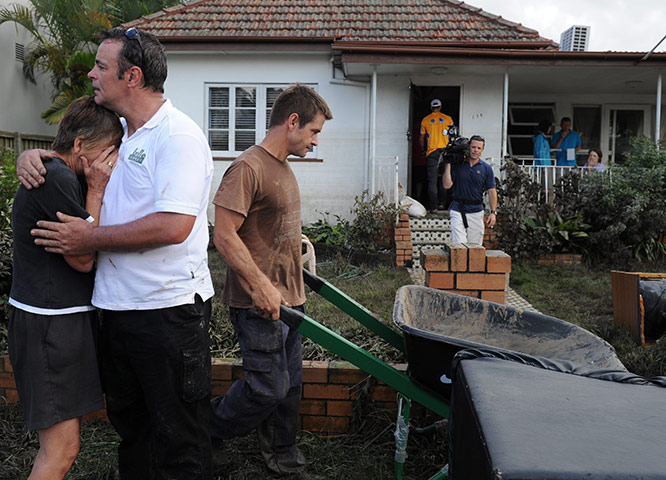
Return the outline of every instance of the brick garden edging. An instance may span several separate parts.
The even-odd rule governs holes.
[[[324,434],[349,433],[355,413],[355,406],[386,409],[392,411],[397,411],[396,391],[382,382],[374,379],[348,362],[340,361],[303,361],[303,390],[299,422],[299,429]],[[243,377],[242,361],[238,359],[213,359],[212,368],[212,387],[213,395],[223,395],[235,380]],[[14,405],[19,403],[13,372],[8,355],[1,355],[0,360],[0,399],[4,399],[5,404]],[[105,409],[86,415],[87,420],[106,419]],[[393,364],[395,368],[404,372],[407,364]],[[423,414],[426,410],[416,405],[416,415]]]
[[[537,260],[538,265],[578,265],[582,263],[582,254],[562,253],[558,253],[556,254],[548,254],[540,256]]]

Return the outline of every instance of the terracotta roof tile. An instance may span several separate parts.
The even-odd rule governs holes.
[[[180,37],[214,37],[219,39],[245,37],[252,40],[275,40],[281,37],[293,39],[334,38],[338,40],[382,42],[389,41],[430,42],[479,42],[552,42],[551,49],[557,44],[539,36],[538,32],[457,0],[196,0],[168,8],[130,23],[163,38],[176,39]]]

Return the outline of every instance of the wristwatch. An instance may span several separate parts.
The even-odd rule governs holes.
[[[496,210],[492,210],[491,209],[490,214],[495,214],[496,216],[497,212]]]

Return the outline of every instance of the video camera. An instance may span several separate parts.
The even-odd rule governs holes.
[[[439,158],[439,165],[442,166],[447,163],[456,164],[461,164],[465,162],[469,155],[469,139],[462,136],[454,137],[443,150]]]

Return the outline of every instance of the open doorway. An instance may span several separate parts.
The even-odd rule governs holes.
[[[426,160],[420,145],[420,127],[422,119],[431,113],[430,105],[431,99],[438,98],[443,103],[441,112],[452,117],[456,127],[460,130],[459,118],[460,112],[460,86],[422,86],[411,84],[411,120],[410,124],[411,154],[409,164],[410,182],[408,194],[424,205],[428,205],[427,194],[426,171]],[[438,182],[440,189],[440,203],[445,203],[445,194],[440,182]]]

